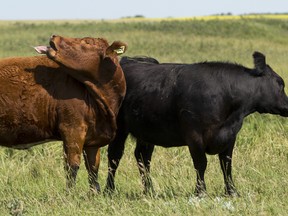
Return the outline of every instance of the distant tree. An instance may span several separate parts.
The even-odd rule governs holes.
[[[134,18],[146,18],[142,15],[135,15]]]
[[[230,12],[226,13],[221,13],[220,16],[229,16],[234,15]]]
[[[136,18],[146,18],[142,15],[136,15],[134,16],[127,16],[121,18],[123,19]]]

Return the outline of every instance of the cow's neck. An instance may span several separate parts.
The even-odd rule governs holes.
[[[231,98],[229,99],[232,104],[231,105],[233,110],[241,110],[242,116],[246,116],[256,111],[256,101],[260,99],[261,101],[261,98],[259,98],[256,79],[251,78],[249,79],[243,80],[236,82],[232,85],[228,85],[226,86],[230,86],[228,91]],[[249,86],[253,86],[253,88],[249,88]],[[243,87],[247,86],[246,87],[246,88]]]
[[[101,111],[101,112],[106,118],[110,124],[112,128],[112,130],[116,130],[117,126],[116,125],[116,112],[118,112],[112,109],[114,108],[110,106],[111,102],[106,96],[106,92],[104,91],[98,86],[93,82],[89,80],[87,80],[82,83],[86,86],[86,87],[92,98],[93,98],[97,105],[97,109]]]
[[[97,108],[106,118],[108,122],[110,122],[111,127],[112,130],[116,129],[116,116],[119,110],[120,104],[125,94],[126,88],[124,75],[121,68],[115,66],[118,64],[115,64],[114,71],[105,70],[101,71],[101,66],[97,77],[93,76],[89,72],[73,70],[71,69],[66,70],[66,74],[67,73],[77,80],[85,85],[90,95],[97,104]],[[107,73],[110,74],[110,76],[107,76]]]

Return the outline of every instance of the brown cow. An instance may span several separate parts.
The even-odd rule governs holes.
[[[80,163],[81,153],[84,152],[85,165],[89,174],[89,181],[91,189],[99,192],[100,188],[97,179],[100,157],[100,152],[99,148],[111,142],[115,135],[116,125],[115,119],[126,91],[126,85],[124,75],[118,61],[117,55],[126,51],[126,45],[118,41],[109,46],[105,39],[97,38],[66,38],[58,36],[51,36],[50,47],[42,46],[34,47],[39,52],[48,56],[42,56],[0,59],[0,145],[18,149],[24,149],[48,140],[54,139],[63,141],[68,188],[74,185]]]

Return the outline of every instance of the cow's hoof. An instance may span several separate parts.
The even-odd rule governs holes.
[[[240,197],[240,195],[237,191],[236,189],[231,190],[233,189],[229,190],[225,190],[225,196],[230,197]]]
[[[111,188],[106,186],[106,187],[103,192],[104,195],[108,196],[112,196],[115,192],[115,188]]]
[[[153,187],[151,188],[145,188],[143,192],[144,195],[152,197],[155,197],[155,192]]]

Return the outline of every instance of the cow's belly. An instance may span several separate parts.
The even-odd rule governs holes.
[[[131,134],[135,137],[140,139],[146,142],[152,143],[152,144],[164,147],[171,147],[182,146],[186,145],[182,137],[178,127],[177,128],[175,123],[166,122],[160,121],[162,122],[155,122],[152,124],[148,124],[144,122],[138,121],[130,121],[128,125],[128,129]]]
[[[8,147],[20,150],[24,150],[34,146],[49,142],[54,140],[56,139],[45,139],[47,140],[42,140],[38,142],[34,142],[25,144],[18,144],[10,146],[6,146]]]
[[[52,130],[45,128],[41,128],[36,125],[30,125],[22,123],[21,123],[17,125],[8,125],[2,124],[0,130],[0,145],[10,147],[22,149],[23,148],[28,148],[31,146],[35,145],[40,142],[42,142],[48,139],[56,139],[57,137],[53,134]]]

